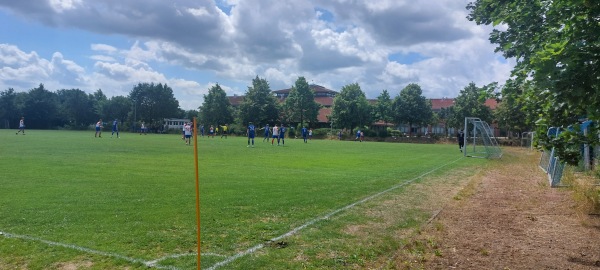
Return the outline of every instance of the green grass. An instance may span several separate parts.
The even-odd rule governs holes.
[[[181,255],[159,261],[159,265],[180,269],[196,269],[196,236],[195,179],[193,147],[186,146],[178,135],[141,135],[122,133],[119,139],[110,137],[110,132],[104,132],[103,138],[94,138],[93,132],[27,130],[27,135],[15,135],[13,130],[0,130],[0,231],[30,238],[0,237],[0,268],[59,269],[67,262],[85,269],[145,269],[144,264],[117,258],[121,256],[145,262],[174,255]],[[254,253],[237,259],[222,269],[283,269],[344,267],[348,265],[362,265],[397,247],[396,242],[382,231],[374,243],[362,243],[358,248],[352,236],[342,232],[348,225],[377,222],[359,213],[377,206],[379,200],[373,200],[323,220],[315,219],[431,171],[460,157],[455,145],[428,145],[316,140],[305,144],[299,139],[287,139],[285,147],[271,145],[257,138],[255,148],[246,148],[246,138],[210,139],[199,137],[199,156],[201,203],[202,266],[207,268],[224,259],[286,233],[308,222],[315,223],[296,234],[282,240],[282,244],[270,244]],[[409,210],[390,231],[403,227],[418,227],[428,214]],[[487,161],[476,159],[463,159],[435,171],[430,176],[439,176],[466,166],[479,166]],[[100,254],[44,243],[38,239],[104,252]],[[325,249],[340,251],[335,256],[323,256]],[[390,192],[402,196],[403,187]]]

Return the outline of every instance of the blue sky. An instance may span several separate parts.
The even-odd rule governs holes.
[[[90,93],[100,89],[108,96],[127,95],[138,82],[166,83],[172,88],[183,109],[197,109],[208,89],[218,82],[231,95],[243,95],[256,75],[269,81],[272,91],[290,87],[300,75],[309,81],[337,91],[347,84],[358,83],[369,98],[376,98],[385,88],[393,97],[409,83],[418,83],[428,98],[454,97],[470,82],[482,85],[495,81],[502,83],[507,79],[514,64],[494,52],[494,46],[488,42],[489,27],[478,26],[465,18],[468,0],[441,0],[419,1],[397,0],[362,1],[333,0],[323,1],[304,0],[271,2],[256,0],[173,0],[119,1],[57,0],[20,1],[0,0],[0,92],[12,87],[17,91],[27,91],[42,83],[50,90],[78,88]]]

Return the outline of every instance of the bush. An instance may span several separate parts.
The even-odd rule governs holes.
[[[399,130],[391,130],[390,133],[391,136],[396,137],[402,137],[403,135],[403,133]]]

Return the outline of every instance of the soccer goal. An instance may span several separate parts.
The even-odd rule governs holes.
[[[465,132],[464,141],[464,156],[470,157],[489,158],[501,158],[502,152],[494,135],[488,123],[481,120],[481,119],[474,117],[466,117],[464,128]]]

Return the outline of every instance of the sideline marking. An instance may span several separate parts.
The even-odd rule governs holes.
[[[0,236],[3,236],[7,238],[13,238],[41,242],[51,246],[55,246],[67,248],[76,250],[87,253],[109,257],[120,259],[127,261],[131,263],[139,263],[149,267],[160,269],[175,270],[179,270],[178,268],[171,266],[163,266],[152,263],[155,261],[146,261],[129,257],[114,253],[95,250],[70,244],[68,244],[46,240],[39,238],[25,235],[21,235],[4,232],[0,230]]]
[[[391,191],[407,185],[417,180],[442,168],[449,165],[454,163],[464,158],[464,156],[455,160],[440,166],[422,174],[414,178],[391,187],[378,193],[369,196],[360,200],[338,209],[331,212],[327,214],[309,221],[299,226],[284,234],[271,239],[267,242],[274,242],[278,241],[283,238],[291,236],[297,233],[297,232],[322,220],[328,219],[332,216],[338,213],[346,210],[380,196]],[[263,248],[265,244],[259,244],[246,250],[229,257],[222,261],[217,263],[206,270],[213,270],[226,265],[232,262],[237,259],[249,254],[251,254],[258,250]]]

